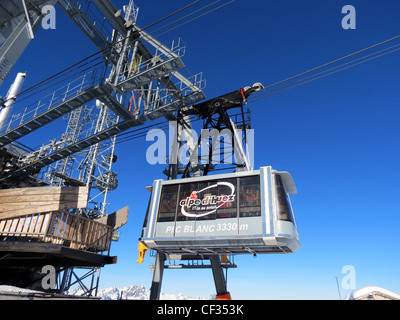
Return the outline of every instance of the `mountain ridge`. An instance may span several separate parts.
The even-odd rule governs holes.
[[[101,298],[101,300],[149,300],[150,296],[150,292],[145,286],[141,284],[142,285],[130,285],[120,288],[118,288],[115,286],[108,288],[102,289],[98,289],[97,296]],[[209,300],[204,297],[199,296],[193,297],[187,296],[181,293],[175,294],[161,293],[160,300]],[[80,287],[68,292],[68,294],[75,295],[82,295],[83,291]],[[209,299],[213,299],[211,295]]]

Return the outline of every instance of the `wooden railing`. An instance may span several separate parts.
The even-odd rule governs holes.
[[[19,217],[0,219],[0,240],[33,240],[63,245],[74,249],[98,252],[109,251],[113,230],[113,228],[105,224],[101,223],[64,211],[29,214]]]

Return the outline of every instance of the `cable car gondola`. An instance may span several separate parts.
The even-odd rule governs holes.
[[[299,247],[299,236],[289,197],[289,194],[296,194],[296,188],[291,175],[287,172],[279,172],[268,166],[258,170],[237,172],[226,174],[188,178],[177,180],[155,180],[151,189],[151,195],[147,212],[143,227],[140,243],[146,247],[167,254],[244,254],[291,253],[296,251]]]

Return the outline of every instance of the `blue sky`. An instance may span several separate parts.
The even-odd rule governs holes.
[[[399,129],[400,111],[399,75],[400,55],[399,51],[253,103],[249,105],[252,115],[252,127],[255,131],[255,167],[271,165],[274,169],[291,172],[299,193],[291,197],[300,235],[301,249],[290,255],[236,256],[237,269],[228,271],[228,289],[234,299],[339,299],[335,276],[340,284],[344,277],[342,267],[352,265],[356,272],[356,287],[379,286],[399,293],[400,235],[399,185],[400,173]],[[259,82],[268,85],[400,34],[400,2],[393,0],[319,1],[315,0],[251,1],[237,0],[226,7],[161,36],[160,40],[166,43],[181,36],[187,46],[183,61],[193,75],[201,71],[207,80],[206,97],[211,98]],[[152,276],[148,267],[152,260],[148,255],[143,264],[136,264],[138,242],[149,195],[145,187],[163,176],[164,165],[149,165],[146,161],[146,150],[151,143],[142,138],[116,145],[117,160],[113,170],[118,174],[119,188],[109,195],[109,212],[130,205],[129,223],[122,228],[119,242],[113,243],[111,253],[118,256],[118,264],[103,267],[100,284],[102,288],[135,284],[150,287]],[[58,7],[56,30],[40,30],[7,80],[12,81],[16,72],[27,71],[26,88],[97,51]],[[165,270],[162,292],[209,296],[215,292],[211,270]],[[136,5],[140,8],[138,24],[143,27],[180,8],[189,1],[136,0]],[[352,4],[356,10],[356,30],[344,30],[341,25],[343,5]],[[55,134],[50,126],[42,135],[51,137]],[[340,287],[342,298],[351,291]],[[6,82],[0,89],[2,96],[8,87]],[[116,7],[121,7],[125,1],[115,1]],[[34,147],[39,142],[26,140]]]

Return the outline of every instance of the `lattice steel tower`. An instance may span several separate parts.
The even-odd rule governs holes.
[[[13,107],[14,112],[6,121],[0,133],[0,147],[6,150],[7,155],[0,158],[0,188],[12,188],[24,186],[88,186],[90,190],[88,207],[77,212],[92,219],[107,215],[107,194],[118,187],[117,174],[111,169],[118,156],[114,154],[117,135],[125,131],[162,117],[170,121],[176,120],[177,111],[205,99],[203,90],[205,82],[200,73],[190,77],[179,70],[187,71],[181,58],[185,52],[185,47],[181,39],[175,40],[169,47],[163,44],[137,25],[138,9],[131,0],[121,13],[110,0],[34,0],[18,2],[7,0],[0,3],[0,39],[2,43],[0,50],[0,86],[40,26],[43,6],[57,4],[99,50],[97,54],[73,66],[76,71],[72,80],[67,71],[57,74],[55,82],[46,82],[48,94],[43,97],[43,92],[32,94],[26,99],[17,98]],[[65,130],[61,135],[35,148],[27,148],[16,145],[23,137],[33,134],[50,123],[64,119]],[[67,288],[71,272],[62,281]]]

